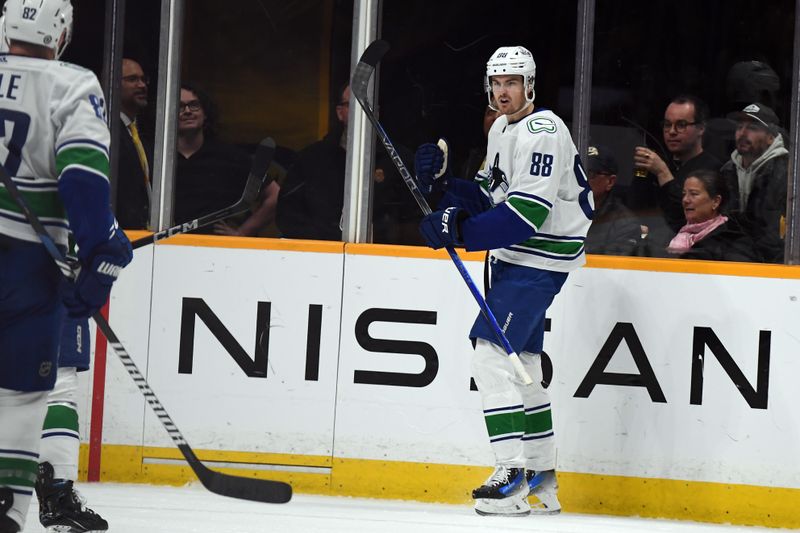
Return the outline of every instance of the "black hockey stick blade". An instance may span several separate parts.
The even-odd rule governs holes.
[[[199,461],[191,448],[186,445],[178,445],[182,453],[204,487],[211,492],[225,496],[259,502],[280,504],[289,502],[292,497],[292,487],[287,483],[277,481],[226,475],[209,469]]]
[[[375,40],[367,47],[362,54],[351,78],[351,91],[360,103],[365,104],[368,91],[368,85],[377,65],[390,48],[388,42],[381,40]]]
[[[264,186],[268,184],[267,179],[267,172],[275,154],[276,143],[270,136],[260,142],[256,149],[242,196],[235,204],[210,214],[154,233],[131,242],[132,248],[136,249],[173,236],[191,231],[242,213],[251,209]]]
[[[384,55],[389,51],[390,47],[387,41],[378,39],[372,42],[365,50],[362,54],[359,62],[362,62],[375,68]]]

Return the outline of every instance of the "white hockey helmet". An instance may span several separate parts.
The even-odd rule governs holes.
[[[530,103],[534,101],[535,95],[534,87],[536,67],[534,60],[530,51],[521,46],[499,47],[492,55],[487,63],[486,72],[484,83],[489,105],[492,109],[497,110],[494,106],[491,84],[491,76],[500,75],[519,75],[523,77],[526,101]]]
[[[55,51],[55,59],[59,58],[70,41],[72,34],[73,10],[70,0],[7,0],[3,9],[3,33],[6,41],[19,41],[46,47]]]
[[[9,46],[5,36],[5,17],[0,15],[0,53],[7,53],[9,49]]]

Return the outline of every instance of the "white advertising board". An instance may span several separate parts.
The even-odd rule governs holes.
[[[342,255],[331,253],[302,253],[286,251],[175,246],[159,246],[156,250],[153,286],[148,380],[189,442],[197,449],[323,455],[332,454],[337,357],[341,301]],[[168,446],[172,444],[155,416],[147,412],[145,446]]]
[[[470,345],[467,335],[478,309],[459,275],[448,260],[372,255],[159,245],[154,255],[151,296],[149,271],[143,267],[127,272],[116,291],[112,316],[133,345],[148,337],[147,378],[192,446],[199,449],[301,454],[461,465],[491,465],[478,392],[470,391]],[[571,274],[549,312],[545,346],[556,368],[551,389],[560,470],[574,472],[800,488],[800,418],[795,407],[800,401],[795,376],[800,375],[799,280],[585,268]],[[142,411],[141,399],[113,392],[107,411],[108,442],[168,447],[171,443],[153,415],[147,413],[144,438],[136,435],[135,413]],[[130,389],[110,366],[110,388]],[[481,286],[482,263],[470,260],[466,265]],[[118,426],[108,420],[131,415]],[[142,308],[149,301],[149,316]]]

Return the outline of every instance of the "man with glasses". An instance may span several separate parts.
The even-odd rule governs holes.
[[[751,226],[752,233],[767,261],[772,262],[782,262],[785,213],[787,197],[788,153],[779,130],[779,119],[773,110],[758,102],[747,106],[741,111],[729,114],[727,118],[736,122],[735,138],[736,148],[720,171],[731,189],[731,210],[742,212]]]
[[[642,229],[636,217],[613,191],[616,184],[618,165],[616,160],[608,148],[601,145],[588,146],[587,171],[589,184],[591,188],[595,204],[595,213],[585,241],[586,252],[592,254],[625,255],[633,255],[642,233]]]
[[[149,81],[139,62],[125,57],[122,61],[122,72],[120,96],[120,113],[123,131],[119,134],[117,179],[116,188],[116,215],[121,226],[127,229],[144,229],[148,227],[151,189],[151,176],[152,144],[141,137],[138,117],[148,105],[148,87]]]
[[[681,95],[672,99],[665,111],[662,126],[664,143],[668,152],[666,161],[652,149],[644,147],[636,147],[634,154],[634,163],[636,168],[646,170],[649,175],[645,178],[635,178],[632,187],[636,196],[638,207],[659,207],[663,216],[663,220],[647,220],[651,230],[651,237],[655,235],[657,240],[663,240],[659,234],[664,233],[666,238],[670,237],[669,232],[677,232],[685,223],[681,200],[684,181],[690,173],[700,169],[718,170],[722,163],[715,157],[703,149],[703,138],[709,114],[708,108],[704,102],[694,95]],[[664,220],[670,228],[663,228]]]
[[[175,203],[174,222],[179,223],[187,222],[234,204],[242,195],[250,170],[251,163],[249,155],[234,145],[217,140],[217,108],[208,93],[190,83],[182,83],[178,110],[176,174],[175,179]],[[236,236],[257,236],[274,218],[275,208],[280,187],[274,180],[265,185],[258,200],[258,204],[244,221],[239,220],[218,222],[212,229],[198,229],[195,233],[211,233]]]

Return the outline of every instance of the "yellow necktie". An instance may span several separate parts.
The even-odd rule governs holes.
[[[144,180],[149,196],[150,190],[149,167],[146,156],[138,131],[138,129],[135,122],[131,122],[128,126],[138,157],[144,176]]]

